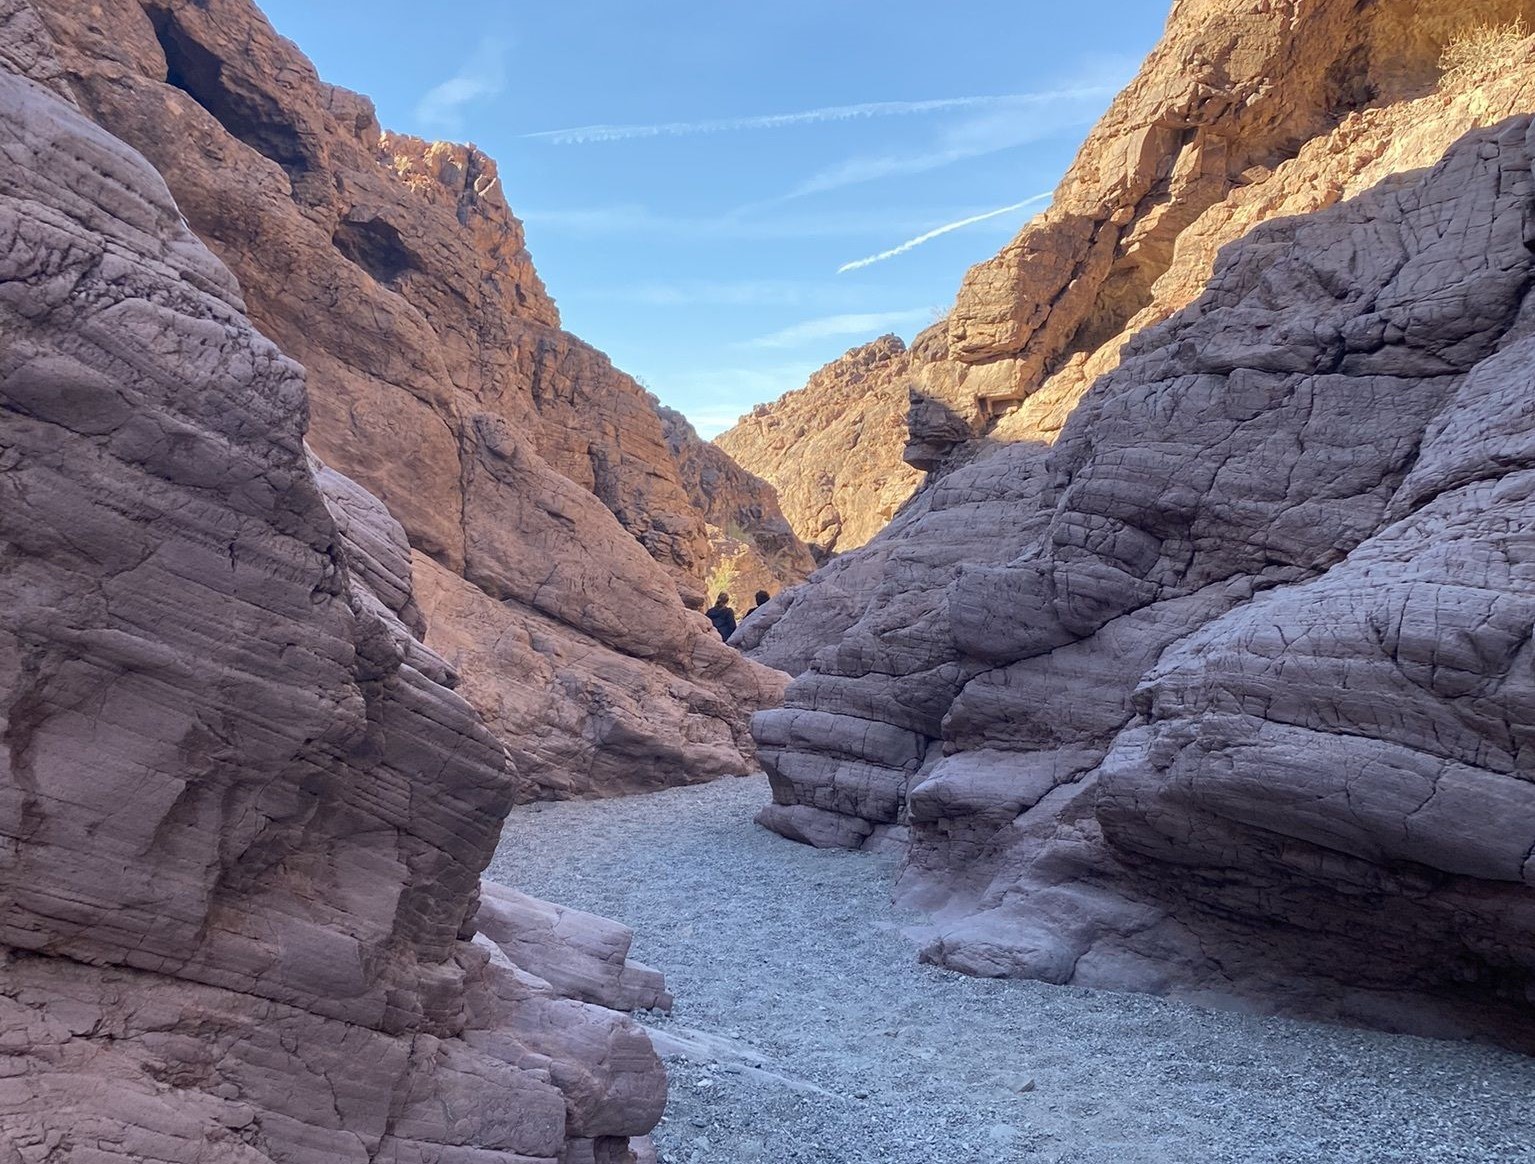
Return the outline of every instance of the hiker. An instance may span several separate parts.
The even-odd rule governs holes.
[[[771,596],[766,590],[760,590],[755,594],[754,601],[754,605],[743,618],[748,618],[764,605],[770,601]]]
[[[707,611],[706,615],[723,640],[728,641],[738,627],[733,609],[729,605],[730,600],[728,593],[721,592],[714,605]]]

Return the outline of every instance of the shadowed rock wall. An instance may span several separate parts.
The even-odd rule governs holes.
[[[801,672],[782,710],[760,715],[756,731],[776,792],[765,823],[816,844],[897,845],[908,855],[902,893],[934,919],[926,956],[972,972],[1251,1001],[1281,1009],[1444,1035],[1472,1031],[1535,1047],[1535,784],[1530,750],[1532,597],[1524,576],[1528,406],[1531,161],[1527,117],[1461,135],[1527,106],[1532,44],[1512,37],[1501,63],[1472,85],[1441,83],[1373,49],[1346,92],[1365,95],[1366,109],[1337,110],[1271,170],[1200,200],[1170,187],[1163,213],[1184,219],[1155,284],[1172,304],[1195,277],[1205,289],[1176,315],[1157,299],[1127,316],[1122,335],[1078,360],[1046,341],[1072,311],[1033,287],[1057,276],[1042,242],[1067,228],[1037,223],[999,261],[1017,305],[949,330],[994,367],[1047,369],[1043,386],[955,453],[883,534],[776,601],[755,640],[757,656]],[[1517,12],[1375,5],[1356,28],[1325,3],[1297,16],[1296,44],[1406,45],[1431,66],[1445,30]],[[1277,17],[1283,5],[1218,22],[1222,4],[1178,5],[1167,41],[1090,141],[1073,174],[1112,172],[1133,97],[1164,90],[1197,39]],[[1223,140],[1269,93],[1233,107],[1222,97],[1191,140]],[[1231,60],[1286,61],[1300,46],[1237,37]],[[1098,284],[1107,289],[1126,250],[1118,244]],[[1083,397],[1081,375],[1098,363],[1108,370]]]

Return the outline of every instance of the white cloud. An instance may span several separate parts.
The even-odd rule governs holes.
[[[670,282],[656,281],[591,288],[581,296],[587,300],[651,307],[719,306],[730,307],[809,307],[813,309],[852,309],[868,299],[868,290],[842,285],[784,280],[751,280],[729,281],[701,279],[686,279]]]
[[[893,116],[908,116],[1012,104],[1031,99],[1031,95],[1002,95],[935,99],[931,100],[875,102],[829,107],[784,114],[712,119],[642,125],[620,125],[600,124],[524,134],[524,138],[545,140],[554,144],[588,144],[667,136],[680,136],[782,128],[805,125]]]
[[[418,126],[430,133],[456,136],[462,134],[464,110],[472,103],[498,95],[504,88],[506,81],[505,61],[508,45],[499,39],[486,39],[465,63],[459,73],[434,87],[422,96],[415,107],[415,120]]]
[[[874,313],[856,313],[833,315],[806,321],[747,342],[742,346],[773,349],[791,348],[828,338],[852,336],[872,336],[890,329],[916,323],[923,323],[934,317],[934,308],[926,307],[908,310]]]
[[[691,368],[657,377],[657,383],[665,403],[683,412],[705,440],[710,439],[732,426],[758,403],[777,399],[785,393],[802,387],[812,374],[822,366],[821,362],[791,361],[782,363],[762,363],[747,367]]]
[[[792,199],[880,179],[916,174],[1041,140],[1067,128],[1090,124],[1101,114],[1106,100],[1118,87],[1109,85],[1086,85],[1041,93],[1020,95],[949,124],[935,139],[901,152],[856,156],[820,171],[794,187],[784,198]]]
[[[586,236],[646,234],[660,234],[738,240],[763,240],[892,235],[923,230],[928,223],[957,210],[933,210],[926,212],[872,213],[849,210],[766,217],[758,207],[714,216],[691,216],[660,213],[641,205],[621,204],[603,207],[517,210],[521,220],[531,228]]]
[[[841,274],[868,267],[908,252],[930,241],[947,234],[1003,215],[1012,213],[1049,199],[1052,195],[1047,192],[1008,206],[963,218],[928,231],[883,252],[842,265],[836,273]]]

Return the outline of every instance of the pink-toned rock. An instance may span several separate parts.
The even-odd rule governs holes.
[[[307,454],[305,371],[250,325],[236,280],[189,230],[164,183],[142,156],[86,118],[57,89],[42,28],[10,0],[0,0],[0,32],[27,35],[0,68],[0,596],[0,1045],[0,1142],[11,1160],[44,1154],[94,1161],[369,1161],[542,1164],[633,1159],[626,1143],[653,1128],[664,1106],[665,1074],[642,1029],[618,1012],[560,991],[621,1005],[665,1001],[656,976],[624,963],[628,934],[592,919],[547,931],[490,902],[497,939],[475,934],[480,879],[515,791],[504,748],[452,687],[452,670],[421,643],[406,534],[375,498]]]
[[[418,600],[433,631],[430,642],[459,674],[459,689],[479,710],[513,757],[519,776],[518,801],[651,791],[677,784],[742,773],[745,728],[732,720],[740,704],[770,705],[780,700],[787,676],[746,660],[712,632],[683,640],[690,680],[621,651],[548,616],[466,586],[433,560],[418,554],[415,559]]]
[[[600,353],[560,329],[558,312],[533,267],[493,162],[475,148],[382,133],[367,99],[323,83],[296,47],[276,34],[249,0],[149,0],[104,6],[80,0],[32,0],[58,45],[62,74],[85,112],[145,155],[163,175],[192,228],[238,277],[251,320],[309,371],[310,443],[322,460],[383,501],[415,550],[438,567],[425,639],[465,672],[464,694],[505,738],[534,721],[505,709],[572,700],[571,708],[535,716],[545,747],[524,750],[521,768],[529,795],[608,794],[752,770],[749,718],[779,687],[773,677],[725,660],[699,610],[713,554],[706,519],[690,500],[651,397]],[[546,626],[566,659],[595,645],[624,661],[601,669],[634,677],[615,751],[598,738],[592,762],[561,768],[542,761],[592,750],[593,694],[584,668],[555,661],[532,672],[478,668],[463,644],[474,641],[482,662],[495,648],[481,614],[487,603],[505,606],[507,627]]]
[[[852,350],[817,373],[806,386],[769,405],[760,405],[713,442],[739,465],[772,485],[793,531],[821,557],[860,547],[884,526],[921,481],[920,473],[901,463],[900,451],[907,438],[905,381],[914,360],[899,337],[889,335]]]
[[[518,967],[547,981],[560,995],[620,1011],[671,1009],[672,1002],[660,973],[627,960],[633,933],[626,927],[597,916],[541,901],[504,886],[483,882],[477,921],[478,931],[497,945]]]

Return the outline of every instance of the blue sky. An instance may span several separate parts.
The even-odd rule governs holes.
[[[303,48],[326,79],[372,96],[385,127],[429,137],[473,141],[497,159],[511,208],[525,221],[532,255],[570,330],[600,348],[712,436],[757,402],[774,399],[850,347],[890,330],[909,338],[947,308],[966,268],[994,253],[1044,204],[1088,129],[1159,37],[1167,8],[1158,0],[986,0],[948,6],[904,0],[779,0],[771,5],[575,0],[555,4],[465,0],[447,6],[388,0],[263,0],[273,24]]]

